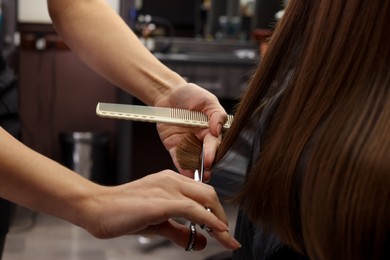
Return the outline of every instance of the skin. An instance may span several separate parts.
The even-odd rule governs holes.
[[[171,156],[175,165],[179,170],[181,174],[191,178],[193,177],[193,171],[181,169],[177,161],[176,154],[177,145],[180,143],[184,135],[191,133],[195,134],[201,141],[203,139],[205,156],[204,166],[206,170],[204,174],[204,181],[207,182],[210,178],[210,171],[207,171],[211,166],[214,160],[217,149],[220,143],[221,138],[220,134],[222,125],[217,122],[216,128],[203,129],[172,126],[173,125],[158,124],[158,131],[161,139]],[[182,104],[186,104],[186,109],[201,111],[208,115],[212,115],[214,119],[218,117],[222,108],[214,104],[219,103],[215,96],[209,94],[212,94],[202,89],[196,95],[192,94],[199,88],[195,85],[190,83],[187,88],[180,89],[171,95],[158,101],[157,106],[177,107],[181,106],[174,101],[177,100],[185,100]],[[212,129],[217,130],[214,134],[211,130]],[[197,100],[193,98],[197,96]],[[203,99],[205,101],[198,102]],[[211,126],[211,118],[209,123]]]
[[[204,223],[214,229],[213,233],[215,237],[224,246],[231,249],[238,248],[235,240],[231,238],[227,230],[227,220],[223,209],[213,188],[205,184],[200,183],[169,170],[149,175],[139,180],[122,185],[111,187],[107,187],[96,184],[57,163],[30,149],[9,135],[4,129],[0,128],[0,179],[7,180],[0,182],[0,196],[23,206],[61,218],[85,229],[97,238],[110,238],[128,234],[155,234],[164,236],[181,246],[185,248],[189,234],[188,227],[173,222],[170,218],[183,217],[197,223]],[[202,249],[206,244],[206,238],[201,235],[196,249]],[[203,208],[208,207],[212,209],[212,214]]]
[[[71,49],[93,69],[117,86],[138,98],[148,105],[154,106],[171,107],[202,111],[209,117],[209,128],[205,130],[182,128],[159,125],[158,130],[162,141],[172,157],[173,161],[180,172],[188,176],[192,176],[191,172],[182,170],[176,162],[176,147],[182,138],[182,134],[194,130],[196,134],[205,144],[205,169],[209,168],[212,164],[219,142],[219,136],[223,125],[227,119],[227,114],[214,95],[194,84],[187,83],[182,77],[165,66],[143,46],[137,37],[118,15],[108,6],[104,0],[48,0],[49,11],[57,31]],[[211,173],[207,172],[204,180],[209,179]]]
[[[166,237],[182,247],[186,247],[189,235],[188,227],[175,222],[171,218],[182,217],[197,223],[205,224],[213,229],[212,236],[228,249],[237,249],[240,245],[227,231],[227,220],[223,209],[213,188],[169,170],[162,171],[123,185],[108,187],[97,185],[44,156],[28,148],[0,128],[0,180],[0,197],[32,209],[59,217],[83,228],[98,238],[108,238],[130,234],[156,234]],[[130,93],[149,105],[174,107],[201,110],[208,115],[210,128],[206,130],[187,129],[187,131],[197,131],[198,136],[207,144],[206,161],[210,165],[214,158],[221,126],[226,120],[226,113],[214,95],[195,85],[187,83],[184,79],[158,61],[141,43],[119,16],[102,0],[48,0],[49,11],[58,33],[71,48],[77,54],[93,69],[117,86]],[[175,162],[175,149],[186,129],[161,126],[159,130],[160,136]],[[202,234],[198,234],[198,242],[195,249],[199,250],[205,247],[206,239]],[[211,212],[206,211],[205,207],[211,208]]]

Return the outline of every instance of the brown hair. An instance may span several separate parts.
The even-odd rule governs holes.
[[[314,259],[379,259],[389,252],[390,208],[390,1],[370,0],[349,0],[343,1],[323,0],[309,1],[290,1],[283,18],[278,25],[272,37],[268,51],[253,77],[238,109],[232,126],[223,139],[216,161],[220,161],[230,149],[252,114],[261,105],[260,101],[269,94],[275,82],[282,82],[289,71],[293,71],[293,76],[287,81],[288,85],[267,129],[260,153],[249,172],[245,185],[237,196],[237,200],[253,222],[265,224],[288,245]]]

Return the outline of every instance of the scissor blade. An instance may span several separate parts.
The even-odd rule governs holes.
[[[200,167],[200,181],[203,182],[204,172],[204,159],[205,155],[204,150],[204,145],[203,143],[202,147]]]

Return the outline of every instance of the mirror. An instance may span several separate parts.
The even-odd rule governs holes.
[[[204,36],[207,38],[220,39],[233,39],[243,41],[251,40],[251,34],[254,29],[272,29],[277,21],[275,15],[284,7],[286,0],[282,1],[270,0],[204,0],[203,3],[206,2],[209,7],[207,17],[207,23]]]
[[[139,15],[149,14],[153,17],[170,22],[174,31],[174,37],[202,38],[209,39],[223,39],[245,41],[250,40],[254,29],[272,29],[276,22],[275,15],[278,11],[282,10],[287,0],[185,0],[122,0],[121,8],[123,17],[125,17],[129,24],[133,29],[138,20]],[[172,31],[169,26],[165,25],[160,31],[155,31],[165,36]]]

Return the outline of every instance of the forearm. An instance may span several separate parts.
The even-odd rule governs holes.
[[[55,162],[33,151],[22,144],[12,137],[0,127],[0,180],[0,196],[6,199],[29,208],[59,217],[77,225],[83,226],[85,221],[85,208],[89,208],[94,191],[99,191],[99,186],[87,180]]]
[[[173,87],[182,85],[186,83],[184,79],[157,60],[140,42],[131,30],[117,14],[106,4],[104,0],[48,0],[49,11],[58,33],[77,55],[81,57],[88,65],[114,84],[120,87],[143,101],[149,105],[154,105],[157,99]],[[148,87],[148,91],[144,90]]]

